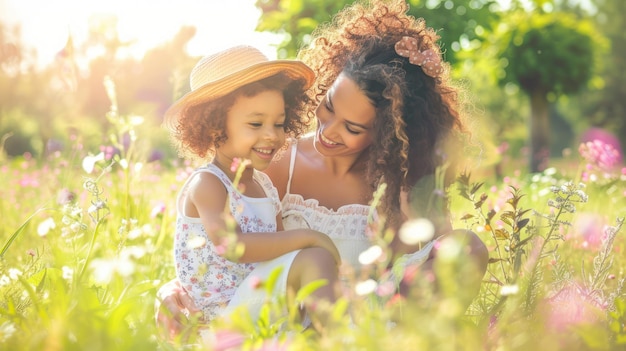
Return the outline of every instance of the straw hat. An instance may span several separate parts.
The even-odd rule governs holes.
[[[260,51],[252,46],[240,45],[202,58],[194,67],[190,75],[190,85],[191,91],[176,101],[165,113],[164,125],[168,128],[174,130],[179,115],[186,107],[199,104],[224,96],[245,85],[271,76],[282,72],[294,79],[302,79],[306,82],[305,87],[309,87],[313,84],[315,76],[313,71],[302,62],[293,60],[270,60]]]

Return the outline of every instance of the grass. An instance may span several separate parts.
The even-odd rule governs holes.
[[[299,331],[292,308],[281,301],[268,305],[261,322],[250,321],[243,310],[231,323],[216,325],[211,345],[191,344],[187,348],[224,350],[231,341],[236,349],[359,350],[422,349],[453,350],[532,350],[537,349],[614,350],[626,348],[624,287],[625,247],[622,224],[626,209],[626,180],[622,170],[601,168],[593,160],[571,157],[565,164],[536,175],[514,172],[502,179],[464,174],[448,193],[455,226],[475,231],[489,247],[491,261],[479,294],[465,311],[462,278],[468,265],[455,242],[443,242],[445,255],[435,266],[441,287],[435,292],[431,278],[410,270],[403,275],[415,286],[407,300],[400,299],[383,283],[385,259],[373,260],[370,277],[354,279],[359,288],[348,292],[335,307],[330,322],[319,326],[319,333]],[[180,349],[184,346],[162,340],[154,320],[154,304],[157,288],[175,276],[172,251],[175,194],[190,171],[190,166],[165,159],[148,162],[138,148],[143,136],[134,134],[140,120],[115,114],[115,110],[108,116],[115,131],[109,138],[113,152],[98,158],[96,150],[83,150],[80,143],[37,160],[26,156],[1,160],[0,179],[2,183],[0,244],[0,350],[160,350]],[[293,313],[282,319],[272,318],[271,310],[286,307]],[[303,299],[314,286],[301,292]],[[385,251],[385,237],[381,237],[381,248]],[[344,316],[347,308],[352,318]]]

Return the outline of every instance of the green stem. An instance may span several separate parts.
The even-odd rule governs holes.
[[[43,211],[48,210],[52,210],[48,208],[41,208],[37,210],[32,214],[27,219],[11,236],[7,241],[0,252],[0,258],[3,258],[6,252],[20,233],[21,233],[34,217],[34,216]]]
[[[91,241],[90,242],[89,249],[83,265],[79,273],[78,280],[82,279],[82,277],[87,266],[90,260],[93,250],[99,229],[102,220],[98,220],[96,223],[96,227],[94,229]]]

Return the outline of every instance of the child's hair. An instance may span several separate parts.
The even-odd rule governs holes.
[[[410,190],[423,176],[433,174],[444,162],[443,144],[454,130],[465,131],[460,115],[456,88],[449,82],[449,69],[444,62],[439,72],[427,74],[421,66],[409,62],[408,58],[398,54],[395,45],[405,37],[415,38],[418,52],[432,51],[436,58],[441,56],[440,48],[436,43],[439,38],[433,29],[426,27],[424,20],[407,15],[408,5],[403,1],[386,2],[374,1],[370,3],[358,2],[346,8],[335,17],[332,23],[314,32],[310,47],[300,51],[299,58],[316,72],[317,83],[310,92],[315,105],[321,101],[330,86],[341,72],[353,80],[368,97],[377,110],[373,131],[373,144],[368,148],[367,169],[367,179],[373,190],[383,182],[388,185],[381,201],[382,209],[389,225],[393,227],[399,223],[401,215],[399,197],[401,190]]]
[[[203,160],[212,158],[217,150],[227,139],[225,124],[227,113],[239,97],[253,97],[265,91],[281,91],[285,102],[285,122],[284,129],[287,136],[296,138],[305,132],[309,121],[304,112],[309,98],[306,94],[306,83],[303,79],[294,80],[283,73],[279,73],[272,76],[245,85],[222,97],[196,105],[186,106],[180,114],[178,122],[173,133],[174,141],[181,157],[189,157]]]

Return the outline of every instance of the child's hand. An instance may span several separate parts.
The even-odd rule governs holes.
[[[157,298],[155,302],[155,317],[157,325],[164,335],[167,340],[171,340],[175,339],[188,327],[189,317],[195,316],[199,317],[201,313],[192,299],[182,287],[177,279],[174,279],[162,286],[157,293]]]

